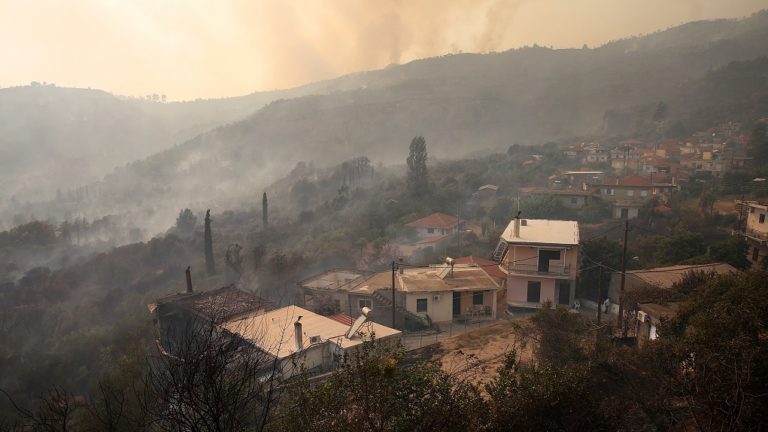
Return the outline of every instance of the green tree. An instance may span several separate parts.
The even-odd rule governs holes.
[[[710,255],[713,261],[720,262],[724,262],[730,264],[738,269],[745,270],[751,266],[751,262],[747,258],[749,246],[747,242],[743,237],[737,236],[733,236],[723,241],[716,243],[711,249]]]
[[[205,223],[204,230],[204,248],[206,267],[207,272],[208,276],[212,276],[216,274],[214,255],[213,251],[212,230],[211,226],[212,220],[210,216],[210,212],[209,208],[206,212],[204,223]]]
[[[194,214],[189,208],[184,208],[186,209],[181,210],[176,220],[176,228],[181,232],[186,234],[192,232],[196,224],[197,220]]]
[[[658,247],[654,256],[656,262],[662,265],[671,265],[680,264],[689,259],[706,254],[706,246],[701,234],[689,232],[682,232],[669,237],[664,238],[658,243]]]
[[[542,195],[540,196],[532,196],[521,200],[522,217],[536,219],[538,218],[547,219],[576,220],[576,211],[565,206],[557,196],[549,195]]]
[[[607,292],[611,271],[610,269],[617,269],[621,267],[622,247],[620,243],[603,237],[596,239],[586,241],[582,243],[582,255],[584,258],[581,263],[581,269],[578,276],[577,283],[577,296],[594,300],[598,300],[598,293],[597,289],[598,285],[602,285],[603,295],[604,299]],[[602,280],[598,281],[601,271],[599,265],[603,265],[602,274]]]
[[[675,318],[661,324],[658,341],[650,345],[650,358],[655,358],[655,367],[663,373],[665,378],[658,388],[659,397],[671,401],[686,401],[678,408],[683,411],[676,421],[681,427],[702,430],[762,430],[768,418],[768,405],[765,400],[768,389],[768,340],[765,336],[768,331],[768,274],[762,270],[744,273],[734,273],[716,276],[693,292],[693,297],[683,305]]]
[[[278,430],[291,431],[459,431],[479,430],[483,425],[483,417],[486,407],[476,387],[445,372],[437,365],[420,361],[410,365],[403,364],[406,359],[401,348],[391,348],[374,340],[363,344],[357,352],[345,358],[340,369],[323,382],[311,386],[303,377],[290,384],[276,417],[279,421]]]
[[[407,161],[408,170],[407,177],[407,182],[410,193],[414,196],[419,197],[425,195],[428,190],[428,174],[426,162],[427,162],[427,151],[425,139],[421,136],[416,136],[412,141],[410,145],[410,152]]]

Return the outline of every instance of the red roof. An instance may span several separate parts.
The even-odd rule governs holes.
[[[633,175],[634,176],[628,176],[617,180],[617,185],[626,186],[651,186],[652,183],[649,177]]]
[[[659,213],[666,213],[671,211],[672,209],[669,207],[662,204],[655,207],[654,210]]]
[[[455,227],[459,221],[457,217],[441,213],[435,213],[407,224],[407,226],[422,228],[439,228],[446,229]]]
[[[438,235],[436,236],[431,236],[420,240],[416,242],[417,245],[434,244],[438,243],[446,239],[450,238],[450,236],[446,235]]]
[[[501,280],[506,279],[506,275],[499,267],[498,263],[487,259],[480,258],[473,256],[465,256],[467,257],[456,258],[454,261],[455,264],[473,264],[481,268],[490,276]]]
[[[331,315],[327,317],[342,324],[350,326],[355,322],[354,318],[346,314],[342,313]]]

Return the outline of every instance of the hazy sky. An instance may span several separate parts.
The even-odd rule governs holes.
[[[0,0],[0,87],[29,83],[33,80],[53,82],[58,85],[99,88],[125,95],[164,93],[172,100],[240,95],[259,90],[290,87],[351,72],[384,67],[389,64],[453,52],[501,50],[535,44],[558,47],[596,46],[612,39],[651,32],[692,20],[746,16],[768,5],[768,0],[319,0]]]

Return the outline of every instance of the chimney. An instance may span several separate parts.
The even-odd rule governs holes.
[[[399,257],[398,260],[398,270],[401,275],[404,273],[404,259],[401,257]]]
[[[514,220],[514,237],[519,238],[520,236],[520,225],[521,221],[518,215]]]
[[[192,281],[191,276],[190,266],[189,265],[186,269],[185,273],[186,277],[186,293],[189,294],[193,293]]]
[[[303,349],[303,338],[302,323],[301,325],[300,320],[303,316],[299,316],[297,320],[294,324],[295,338],[296,350],[299,351]]]

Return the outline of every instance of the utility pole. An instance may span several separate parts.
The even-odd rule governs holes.
[[[602,264],[599,264],[598,291],[597,324],[600,325],[601,323],[602,310],[603,304],[602,306],[603,301],[602,294]]]
[[[392,265],[392,287],[391,285],[392,291],[392,328],[396,330],[396,296],[395,279],[395,275],[397,267],[396,261],[393,258]]]
[[[622,332],[622,336],[626,337],[627,333],[627,329],[625,328],[623,314],[624,316],[624,297],[626,274],[626,264],[627,242],[629,227],[629,220],[625,221],[623,244],[622,262],[621,273],[619,300],[618,325]]]

